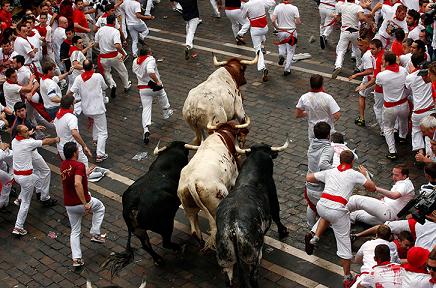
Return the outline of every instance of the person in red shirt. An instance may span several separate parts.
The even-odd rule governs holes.
[[[89,37],[89,34],[91,31],[84,12],[85,4],[82,0],[76,0],[75,2],[76,8],[73,13],[73,16],[74,30],[77,36],[80,36],[82,39],[84,44],[84,48],[88,46],[91,40]],[[87,59],[91,61],[92,59],[92,53],[87,53]]]
[[[87,176],[91,171],[86,169],[84,164],[78,161],[79,150],[76,142],[67,142],[62,149],[66,160],[62,161],[60,169],[64,194],[64,204],[69,218],[71,229],[70,240],[70,244],[72,252],[73,266],[79,267],[84,265],[80,245],[81,223],[82,217],[88,213],[92,213],[92,226],[90,230],[91,237],[91,241],[99,243],[105,243],[106,234],[101,234],[100,229],[105,213],[105,207],[101,201],[91,196],[88,191],[88,181]],[[59,109],[57,117],[62,117],[64,114],[72,112],[71,110]]]
[[[405,38],[405,34],[404,30],[400,29],[399,29],[395,31],[395,40],[392,42],[391,51],[392,52],[398,57],[405,54],[404,52],[403,43],[402,43]]]
[[[3,4],[0,11],[0,21],[4,24],[5,28],[8,28],[12,26],[12,14],[10,11],[10,2],[6,1],[3,1]],[[4,30],[3,28],[2,30]]]

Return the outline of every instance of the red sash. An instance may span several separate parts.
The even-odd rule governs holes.
[[[267,19],[266,15],[264,15],[254,18],[249,18],[249,19],[251,26],[252,27],[259,28],[263,28],[267,26]]]
[[[32,175],[33,171],[32,169],[27,170],[23,170],[19,171],[14,169],[14,174],[16,175],[20,175],[25,176]]]
[[[407,98],[404,98],[400,100],[395,102],[390,102],[384,101],[384,107],[389,108],[401,105],[402,104],[407,102]]]
[[[418,114],[422,114],[431,110],[434,109],[434,105],[433,105],[431,106],[430,106],[426,108],[421,109],[413,111],[413,113]]]
[[[99,72],[103,75],[104,73],[104,69],[102,65],[101,60],[103,58],[105,59],[112,58],[116,57],[118,55],[118,51],[115,51],[111,52],[103,54],[99,54],[97,60],[97,64]]]
[[[137,88],[140,89],[150,89],[151,87],[147,85],[138,85]]]
[[[324,193],[321,194],[321,198],[327,199],[331,201],[339,203],[345,205],[343,206],[347,205],[348,201],[344,198],[340,196],[332,195],[324,192]]]

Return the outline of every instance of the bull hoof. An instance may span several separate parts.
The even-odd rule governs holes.
[[[283,226],[283,227],[279,229],[278,234],[279,232],[279,238],[281,239],[286,237],[289,236],[289,232],[287,228]]]

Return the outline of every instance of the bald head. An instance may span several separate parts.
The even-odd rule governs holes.
[[[59,27],[66,28],[68,27],[68,19],[66,17],[62,16],[60,18],[59,16],[58,25]]]

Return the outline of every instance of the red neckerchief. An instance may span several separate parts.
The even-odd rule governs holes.
[[[27,41],[30,45],[33,50],[34,48],[34,46],[32,44],[27,38],[20,35],[17,35],[17,37],[21,38]]]
[[[345,163],[338,165],[337,168],[340,172],[346,171],[347,170],[352,169],[352,165]]]
[[[6,79],[6,82],[10,84],[17,84],[15,83],[10,80]]]
[[[436,284],[436,279],[430,278],[429,282],[433,284]]]
[[[70,47],[69,52],[69,56],[71,56],[74,51],[76,51],[81,50],[79,48],[73,45],[71,46]]]
[[[413,29],[417,27],[418,24],[416,24],[414,25],[409,27],[408,25],[408,30],[409,32],[413,30]]]
[[[115,27],[115,25],[113,24],[106,24],[106,26],[111,27]]]
[[[43,74],[45,75],[41,75],[41,79],[44,80],[48,79],[52,79],[52,76],[48,76],[47,74]]]
[[[390,264],[390,261],[387,261],[383,262],[379,262],[381,263],[377,262],[377,264],[373,266],[373,268],[378,266],[382,266]]]
[[[291,4],[287,1],[283,1],[282,3],[285,4]]]
[[[321,88],[315,89],[310,89],[310,92],[316,93],[321,92],[325,92],[324,88],[322,86]]]
[[[424,55],[424,59],[426,62],[427,58],[427,53],[425,51]]]
[[[40,25],[36,27],[37,31],[39,32],[41,36],[45,37],[47,34],[47,28],[46,26],[44,27]]]
[[[91,78],[94,72],[95,71],[89,70],[91,71],[85,71],[85,72],[81,74],[82,80],[85,82]]]
[[[137,64],[140,65],[150,56],[146,55],[144,56],[139,56],[137,59]]]
[[[389,65],[385,67],[385,70],[388,70],[396,73],[399,72],[399,66],[396,62],[395,64]]]
[[[73,110],[71,109],[66,109],[60,108],[57,113],[56,116],[57,119],[60,119],[65,115],[69,113],[73,114]]]
[[[390,1],[392,0],[384,0],[383,4],[386,5],[393,6],[392,2]]]
[[[101,17],[104,18],[106,18],[110,15],[106,12],[104,13],[103,13]]]
[[[66,38],[63,42],[71,46],[72,45],[72,41],[67,39]]]
[[[27,139],[19,135],[17,135],[16,134],[15,139],[18,141],[24,140]]]
[[[35,36],[36,33],[32,30],[29,32],[28,33],[27,37],[31,37]]]

